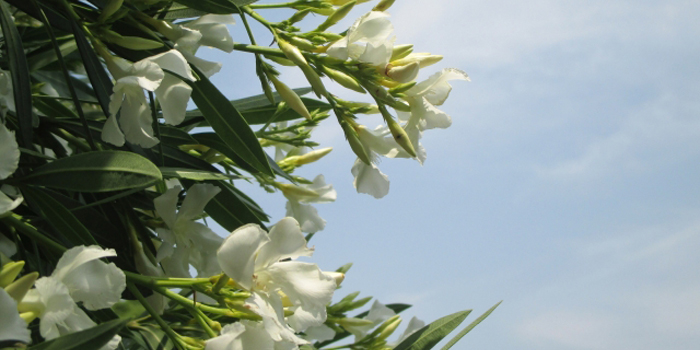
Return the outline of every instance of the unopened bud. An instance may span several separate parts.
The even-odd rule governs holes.
[[[377,11],[381,12],[385,11],[392,6],[395,0],[382,0],[371,10],[373,11]]]
[[[379,333],[378,340],[385,340],[395,331],[402,321],[399,315],[396,315],[386,320],[378,329]]]
[[[296,66],[296,64],[290,60],[289,59],[271,55],[269,56],[265,56],[266,58],[279,64],[285,66]]]
[[[401,66],[392,66],[391,64],[387,65],[386,72],[386,76],[398,82],[402,83],[406,83],[411,81],[415,79],[419,72],[420,68],[420,64],[418,62],[414,62],[407,65]]]
[[[110,0],[107,4],[102,10],[98,18],[98,23],[102,23],[106,21],[108,19],[122,7],[123,1],[124,0]]]
[[[304,19],[306,15],[312,10],[308,8],[305,8],[294,13],[288,20],[290,24],[293,24],[298,22]]]
[[[401,59],[391,60],[390,64],[394,66],[402,66],[410,64],[414,62],[418,62],[421,68],[425,68],[442,60],[443,56],[439,55],[432,55],[428,53],[413,53]]]
[[[39,272],[33,272],[23,276],[5,287],[5,291],[18,303],[20,303],[26,294],[32,287],[34,283],[39,276]]]
[[[409,55],[413,50],[413,45],[411,44],[404,44],[402,45],[397,45],[393,47],[392,55],[390,59],[390,61],[400,59]]]
[[[28,312],[23,312],[19,314],[20,318],[21,318],[28,324],[29,324],[35,319],[39,316],[40,312],[38,311],[26,311]]]
[[[413,157],[417,156],[414,148],[407,134],[403,128],[389,115],[384,118],[395,141],[407,152]]]
[[[324,66],[322,68],[324,73],[329,77],[344,87],[362,93],[366,92],[357,80],[351,76],[343,72]]]
[[[300,49],[305,50],[310,52],[314,52],[318,50],[319,48],[318,46],[314,45],[311,41],[301,38],[294,36],[287,36],[287,40],[292,44]]]
[[[324,31],[344,18],[350,11],[357,2],[354,0],[349,1],[335,10],[333,13],[328,16],[326,20],[313,31],[316,32],[322,32]]]
[[[315,191],[299,186],[291,184],[287,184],[277,183],[276,186],[278,188],[284,193],[282,194],[289,195],[295,197],[301,197],[316,198],[320,195]]]
[[[305,58],[297,46],[291,44],[287,41],[280,38],[278,41],[278,45],[287,58],[293,62],[297,65],[301,67],[303,66],[307,66],[308,64]]]
[[[3,288],[12,283],[19,274],[26,263],[23,261],[19,261],[15,262],[13,261],[4,264],[0,270],[0,288]]]
[[[331,271],[324,271],[324,275],[325,274],[331,277],[335,280],[336,286],[336,287],[340,287],[341,283],[344,281],[345,275],[345,274],[337,272]]]
[[[334,9],[331,7],[327,7],[329,8],[310,8],[310,11],[325,16],[329,16],[334,13]]]
[[[318,97],[327,96],[328,94],[326,89],[324,85],[319,76],[313,68],[307,64],[306,66],[300,66],[300,68],[304,74],[307,80],[310,84],[314,92]]]
[[[290,159],[295,166],[299,166],[311,163],[316,161],[320,159],[332,151],[332,147],[323,148],[311,151],[302,155],[289,157],[284,160]]]
[[[343,120],[340,124],[350,145],[350,146],[353,151],[361,161],[368,165],[372,165],[371,159],[368,152],[362,144],[357,133],[354,128],[344,121]]]
[[[373,321],[369,320],[356,318],[352,317],[346,317],[337,320],[337,323],[347,329],[347,327],[354,327],[369,326],[373,325]]]
[[[283,83],[279,81],[276,77],[270,75],[269,78],[272,82],[275,88],[282,98],[289,106],[291,108],[299,114],[308,120],[311,120],[311,117],[306,107],[303,103],[298,95],[291,89]]]

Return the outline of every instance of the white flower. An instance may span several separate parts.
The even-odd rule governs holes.
[[[2,288],[0,288],[0,315],[3,315],[0,318],[0,343],[8,341],[12,341],[26,343],[31,343],[31,338],[30,333],[27,327],[27,324],[19,315],[16,301]]]
[[[0,123],[0,180],[5,179],[14,173],[18,167],[20,156],[19,148],[13,132],[7,129],[5,125]],[[0,193],[0,215],[7,213],[14,209],[21,204],[23,198],[19,192],[9,185],[2,185]],[[16,199],[11,199],[8,194],[12,195]]]
[[[467,74],[457,69],[449,68],[436,73],[426,80],[414,86],[406,92],[406,100],[409,104],[411,108],[411,115],[406,128],[407,131],[412,128],[416,128],[421,131],[434,128],[446,128],[450,126],[452,122],[450,116],[435,107],[443,104],[449,95],[452,88],[448,81],[451,80],[469,80]]]
[[[389,188],[389,180],[387,176],[379,170],[375,163],[378,162],[379,155],[391,158],[412,158],[394,139],[390,134],[389,129],[384,126],[379,126],[374,131],[368,130],[364,125],[360,125],[356,128],[360,141],[367,152],[368,151],[372,164],[367,164],[358,159],[355,162],[351,170],[354,177],[353,185],[359,193],[364,193],[369,194],[376,198],[381,198],[388,194]]]
[[[143,90],[154,91],[163,111],[163,117],[167,124],[177,125],[184,120],[186,109],[192,90],[190,86],[179,78],[169,74],[165,74],[164,69],[172,72],[191,81],[196,80],[185,58],[178,50],[172,50],[141,60],[131,65],[117,58],[107,64],[117,80],[113,88],[113,92],[109,106],[110,115],[106,122],[102,132],[102,140],[121,147],[126,140],[132,143],[148,148],[155,146],[159,141],[154,135],[152,125],[153,121],[150,105],[145,96]],[[118,125],[116,114],[121,111]]]
[[[261,323],[243,320],[242,321],[224,326],[220,336],[207,340],[205,350],[246,350],[250,349],[271,350],[289,350],[298,349],[297,343],[289,342],[275,342]]]
[[[193,21],[181,25],[171,24],[166,27],[161,26],[161,31],[171,40],[175,43],[174,47],[182,53],[187,60],[199,68],[208,77],[218,72],[221,68],[222,64],[205,60],[197,57],[195,55],[200,46],[214,47],[229,53],[233,51],[233,40],[226,25],[236,23],[232,15],[225,15],[207,14]]]
[[[232,232],[223,242],[217,253],[217,257],[222,270],[243,288],[255,293],[248,301],[256,307],[271,331],[273,324],[279,326],[283,335],[287,327],[273,315],[281,315],[281,292],[293,306],[294,315],[287,319],[295,331],[302,331],[311,326],[319,325],[326,320],[326,305],[330,302],[336,287],[335,278],[321,271],[316,264],[294,261],[288,261],[301,256],[311,256],[314,250],[307,248],[304,236],[297,221],[293,218],[288,217],[282,219],[270,230],[269,235],[259,226],[254,224],[245,225]]]
[[[309,233],[321,231],[325,228],[326,221],[319,216],[317,210],[308,203],[324,203],[336,201],[337,193],[331,184],[326,184],[325,179],[323,175],[318,175],[310,185],[300,185],[300,186],[289,184],[280,185],[280,189],[288,200],[286,207],[286,215],[294,218],[299,222],[302,231]]]
[[[158,259],[162,264],[168,276],[177,277],[190,277],[189,268],[190,263],[196,268],[200,276],[211,276],[220,272],[215,253],[223,239],[206,226],[195,221],[201,216],[207,203],[221,191],[219,187],[209,184],[195,184],[188,189],[187,194],[178,212],[177,209],[178,195],[181,190],[179,186],[168,190],[154,200],[156,210],[163,220],[167,228],[157,228],[157,233],[164,240],[158,251]]]
[[[67,250],[59,260],[55,269],[51,276],[38,279],[35,283],[35,288],[30,290],[19,305],[21,312],[32,312],[41,318],[40,327],[40,334],[46,339],[52,339],[62,335],[90,328],[97,325],[75,304],[80,301],[87,310],[96,310],[110,307],[120,300],[121,294],[126,286],[126,279],[124,273],[112,263],[107,264],[98,259],[117,255],[113,249],[103,249],[97,246],[78,246]],[[116,349],[121,339],[117,334],[103,349]]]
[[[372,64],[382,68],[386,66],[391,58],[394,42],[394,38],[392,35],[393,27],[388,18],[390,16],[384,12],[372,11],[361,17],[349,28],[345,37],[332,44],[326,51],[328,55],[342,60],[351,59]]]
[[[7,110],[15,111],[15,106],[13,88],[11,76],[10,72],[0,69],[0,115],[4,115]]]

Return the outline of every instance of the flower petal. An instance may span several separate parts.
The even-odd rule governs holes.
[[[388,194],[390,185],[388,177],[384,174],[373,164],[370,166],[366,164],[359,159],[357,159],[354,164],[351,170],[354,177],[354,180],[353,184],[358,193],[365,193],[371,195],[376,198],[381,198]]]
[[[298,222],[293,217],[285,217],[273,226],[269,233],[269,242],[260,248],[255,264],[255,270],[261,269],[273,264],[282,259],[290,258],[294,259],[300,256],[311,256],[313,253],[313,249],[307,248],[305,237]]]
[[[156,211],[170,229],[174,228],[176,223],[177,217],[177,208],[178,196],[181,190],[179,186],[168,189],[164,194],[154,199],[154,204]]]
[[[301,231],[304,232],[311,233],[320,231],[324,229],[326,224],[326,220],[322,219],[315,208],[309,204],[304,204],[298,201],[291,199],[289,199],[286,205],[286,216],[295,218],[299,223],[301,227]]]
[[[428,101],[434,105],[440,105],[444,103],[452,89],[451,85],[447,82],[450,80],[464,80],[469,81],[468,75],[464,72],[460,70],[452,68],[448,68],[434,74],[426,80],[416,85],[405,93],[410,96],[424,96]]]
[[[223,241],[217,252],[217,259],[222,270],[230,277],[236,281],[239,285],[248,290],[251,290],[253,286],[253,277],[255,265],[255,256],[260,247],[270,241],[266,233],[260,226],[253,224],[247,224],[235,230],[227,237]]]
[[[148,60],[158,65],[161,70],[168,70],[178,75],[183,78],[189,79],[191,82],[196,80],[186,59],[180,51],[173,49],[145,59]],[[164,75],[161,79],[163,79],[168,75]]]
[[[116,113],[109,116],[104,125],[102,131],[101,137],[103,141],[120,147],[124,145],[125,141],[124,135],[120,129],[117,122]],[[121,101],[119,101],[119,107],[116,107],[117,111],[121,105]],[[112,105],[110,102],[110,106]]]
[[[30,333],[27,327],[27,323],[20,317],[17,308],[17,303],[4,289],[0,288],[0,315],[3,315],[0,318],[0,343],[8,341],[16,342],[29,343],[31,342],[31,338]]]
[[[263,293],[255,292],[246,301],[248,307],[262,317],[264,328],[272,339],[276,342],[290,342],[299,345],[310,343],[300,338],[295,335],[293,330],[284,322],[284,313],[281,299],[278,294],[268,295]]]
[[[154,137],[151,112],[149,105],[141,91],[140,96],[131,97],[129,95],[124,101],[121,111],[121,116],[119,120],[119,124],[125,135],[126,140],[130,142],[149,149],[159,143],[158,139]]]
[[[13,132],[8,129],[5,125],[0,123],[0,179],[5,179],[14,173],[18,166],[20,155],[19,148]]]
[[[193,89],[186,83],[180,79],[170,74],[166,74],[166,75],[159,87],[155,91],[156,98],[160,103],[164,119],[166,124],[177,125],[184,121],[187,107]]]
[[[218,194],[221,190],[220,188],[211,184],[195,184],[189,188],[177,216],[177,220],[193,220],[197,218],[202,214],[207,203]]]
[[[3,192],[6,188],[11,186],[5,184],[0,187],[3,191],[0,191],[0,216],[11,211],[18,207],[23,201],[23,197],[21,193],[14,199],[10,198],[8,195]]]
[[[235,323],[227,324],[221,331],[221,335],[206,341],[205,350],[244,350],[240,336],[246,329],[240,321]]]
[[[151,61],[149,57],[133,64],[128,72],[129,76],[136,78],[137,82],[140,87],[149,91],[154,91],[160,84],[164,76],[164,72],[157,63]]]

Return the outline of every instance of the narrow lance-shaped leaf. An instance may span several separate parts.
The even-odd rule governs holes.
[[[88,230],[70,211],[59,202],[42,190],[29,187],[23,187],[22,192],[28,200],[32,201],[35,207],[39,208],[42,214],[51,225],[51,227],[59,232],[73,244],[70,246],[81,245],[92,245],[97,243]]]
[[[97,350],[109,342],[124,326],[129,320],[116,319],[79,332],[71,333],[58,338],[29,347],[29,350]]]
[[[193,87],[192,96],[193,100],[216,133],[242,160],[260,172],[273,176],[267,157],[254,133],[238,111],[222,93],[202,74],[198,73],[200,80],[189,84]]]
[[[412,334],[393,349],[395,350],[424,350],[431,349],[446,336],[462,323],[472,310],[465,310],[443,317],[424,327]]]
[[[69,157],[60,159],[37,168],[27,176],[18,180],[21,183],[82,192],[108,192],[150,186],[162,179],[162,175],[156,166],[146,158],[130,152],[118,151],[99,151],[84,153]]]
[[[109,106],[110,98],[113,88],[112,82],[88,41],[87,41],[81,28],[74,19],[71,23],[72,30],[80,53],[83,60],[83,64],[94,90],[101,107],[106,116],[109,116]]]
[[[441,350],[447,350],[454,346],[457,342],[491,314],[502,302],[502,301],[496,304],[476,319],[461,331],[444,346]]]
[[[191,8],[209,13],[224,14],[238,13],[238,6],[244,6],[255,2],[258,0],[182,0],[177,2]]]
[[[21,40],[17,29],[12,18],[9,8],[4,1],[0,1],[0,22],[7,51],[8,62],[11,76],[14,95],[14,99],[19,128],[19,142],[20,146],[31,149],[32,141],[32,112],[31,83],[28,65]]]

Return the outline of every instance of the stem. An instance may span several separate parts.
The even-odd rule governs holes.
[[[52,240],[52,239],[41,233],[34,227],[20,220],[21,217],[15,214],[13,214],[2,219],[7,223],[8,223],[31,239],[33,242],[37,242],[45,246],[54,250],[59,253],[63,253],[67,250],[64,246]]]
[[[256,45],[242,44],[238,43],[234,43],[234,50],[242,51],[251,53],[268,55],[275,56],[282,58],[286,58],[283,52],[279,49],[265,47]]]
[[[180,337],[158,314],[151,306],[136,287],[130,281],[126,284],[128,288],[132,293],[157,322],[161,328],[168,336],[173,342],[175,346],[179,349],[184,350],[187,348],[186,346]]]
[[[301,1],[295,1],[286,3],[264,4],[253,4],[246,6],[252,9],[270,9],[285,8],[292,7],[303,4],[305,2]]]
[[[250,7],[246,6],[242,6],[238,8],[241,10],[268,28],[276,38],[276,33],[272,27],[273,27],[273,25],[265,19],[250,8]],[[242,13],[241,15],[242,21],[243,21],[246,28],[249,33],[251,33],[244,15]]]
[[[206,278],[164,278],[144,276],[139,274],[127,271],[123,271],[129,280],[153,289],[161,287],[180,288],[189,288],[196,284],[210,283],[210,279]]]

